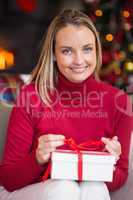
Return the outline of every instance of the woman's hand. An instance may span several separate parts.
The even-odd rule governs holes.
[[[116,161],[119,160],[119,156],[121,155],[121,145],[119,141],[118,142],[118,137],[116,136],[115,135],[112,139],[103,137],[101,139],[104,144],[105,142],[105,146],[106,150],[107,150],[113,155],[116,157]]]
[[[56,150],[56,147],[63,145],[64,143],[65,136],[64,135],[48,134],[47,135],[43,135],[39,137],[38,141],[38,145],[36,151],[36,157],[37,161],[39,164],[43,164],[47,162],[48,162],[48,161],[50,157],[50,153]]]

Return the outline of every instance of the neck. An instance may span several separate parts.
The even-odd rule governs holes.
[[[77,82],[79,83],[69,81],[68,79],[63,76],[65,75],[63,75],[60,73],[59,72],[58,78],[57,89],[60,91],[70,91],[68,92],[77,91],[82,91],[84,87],[88,86],[86,87],[90,88],[95,80],[94,74],[93,74],[90,76],[85,80],[81,82]]]

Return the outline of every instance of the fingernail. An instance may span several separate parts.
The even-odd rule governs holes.
[[[113,138],[114,140],[118,140],[118,136],[114,136]]]

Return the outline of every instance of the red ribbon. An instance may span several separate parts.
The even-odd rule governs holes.
[[[78,181],[82,181],[82,175],[83,159],[83,152],[82,154],[81,150],[96,151],[104,151],[105,149],[105,144],[101,141],[100,140],[98,141],[90,140],[85,142],[78,145],[76,143],[73,138],[68,138],[70,139],[65,139],[65,144],[69,145],[70,148],[77,153],[78,159]],[[47,179],[50,173],[51,169],[51,163],[49,163],[47,169],[44,174],[42,178],[43,181]]]

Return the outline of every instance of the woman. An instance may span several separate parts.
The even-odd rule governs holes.
[[[38,64],[33,73],[31,83],[22,88],[18,97],[10,118],[6,145],[0,172],[1,190],[0,194],[1,200],[7,200],[37,199],[42,200],[79,199],[110,200],[109,191],[113,191],[121,187],[126,181],[128,174],[128,158],[130,142],[131,126],[131,121],[130,110],[126,109],[128,103],[128,109],[130,103],[127,99],[127,96],[117,89],[99,80],[98,75],[99,69],[101,65],[101,48],[98,34],[91,20],[84,14],[78,11],[69,9],[62,12],[53,20],[49,27]],[[49,179],[44,182],[39,181],[46,170],[49,162],[51,152],[58,148],[66,148],[64,139],[72,137],[78,144],[90,140],[101,140],[105,145],[106,150],[115,155],[117,162],[114,171],[113,182],[109,183],[99,182],[83,182],[79,183],[75,181],[61,180],[53,180]]]

